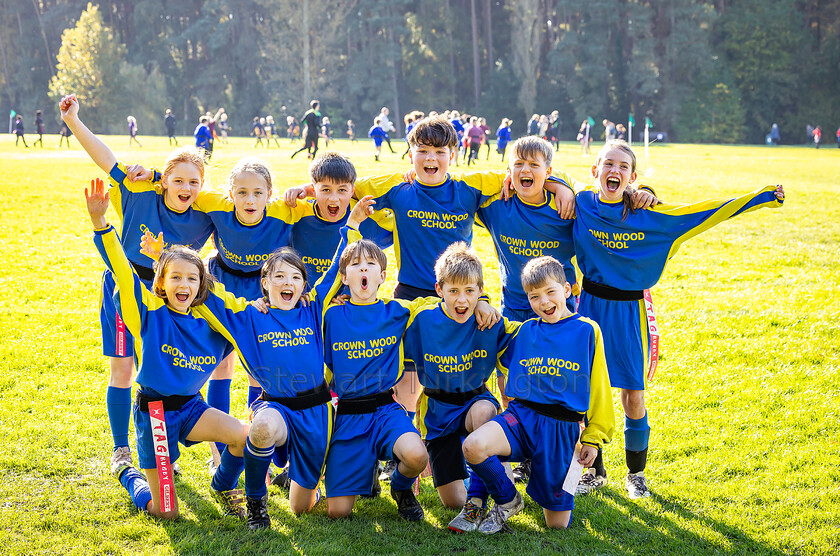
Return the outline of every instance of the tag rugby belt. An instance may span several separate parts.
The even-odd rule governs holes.
[[[627,301],[634,301],[641,300],[645,297],[643,290],[622,290],[605,285],[593,282],[584,277],[583,280],[583,290],[592,295],[606,300]]]
[[[337,414],[366,414],[375,412],[380,407],[394,402],[393,394],[394,394],[393,388],[388,390],[374,395],[350,399],[339,400],[337,406]]]
[[[331,394],[329,388],[326,383],[324,383],[314,388],[300,392],[295,397],[278,397],[270,396],[264,390],[258,399],[265,401],[278,403],[293,410],[299,411],[322,405],[331,401]]]
[[[165,396],[150,396],[138,390],[135,398],[135,402],[139,407],[141,411],[149,413],[149,403],[155,401],[162,401],[164,411],[171,411],[178,410],[190,401],[201,394],[183,396],[179,395]]]
[[[224,260],[221,255],[217,253],[215,260],[218,265],[226,272],[235,276],[243,278],[251,278],[258,277],[262,274],[260,269],[252,271],[244,271],[232,268],[226,264]]]
[[[151,268],[143,266],[133,263],[131,263],[135,271],[140,279],[146,281],[150,282],[154,280],[155,274],[154,270]]]
[[[562,421],[573,422],[580,422],[585,418],[585,414],[576,412],[557,404],[544,404],[521,399],[516,399],[511,400],[542,415]]]
[[[488,390],[485,384],[482,384],[481,386],[473,390],[465,392],[449,392],[437,389],[430,388],[426,388],[422,391],[429,397],[437,401],[453,405],[464,405],[472,399]]]

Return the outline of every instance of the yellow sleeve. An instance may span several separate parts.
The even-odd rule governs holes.
[[[467,174],[460,174],[452,178],[461,181],[470,187],[479,190],[483,197],[492,197],[501,193],[506,175],[505,172],[494,171],[490,172],[482,172]]]
[[[360,199],[368,195],[372,195],[376,200],[388,193],[391,189],[405,182],[403,174],[397,173],[388,175],[359,178],[355,184],[355,192],[354,197]],[[385,207],[376,207],[378,210]]]
[[[605,357],[603,338],[600,328],[597,323],[585,318],[580,319],[592,325],[595,333],[595,351],[593,357],[590,381],[590,394],[589,409],[586,415],[586,427],[581,435],[581,443],[600,448],[611,441],[615,428],[615,423],[610,384]]]
[[[555,170],[553,174],[555,178],[558,178],[564,182],[573,191],[571,192],[576,192],[585,188],[587,184],[585,182],[581,182],[571,177],[569,174],[562,170]]]
[[[266,213],[267,217],[278,219],[288,224],[293,224],[301,220],[303,217],[314,214],[315,206],[315,202],[298,202],[295,207],[290,207],[280,198],[269,202],[266,206]]]
[[[216,189],[202,189],[191,207],[205,213],[217,211],[234,211],[234,206],[232,200],[228,197],[226,193]]]

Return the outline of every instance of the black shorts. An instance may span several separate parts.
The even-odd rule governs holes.
[[[434,487],[436,488],[458,480],[465,480],[468,476],[466,463],[462,449],[462,438],[459,432],[425,441],[431,467]]]
[[[437,297],[437,294],[435,290],[429,290],[408,285],[398,282],[393,293],[393,298],[411,301],[421,297]],[[404,363],[404,373],[416,373],[416,365],[414,361],[406,360]]]

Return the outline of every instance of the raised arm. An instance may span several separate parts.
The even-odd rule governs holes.
[[[76,137],[81,145],[97,166],[108,174],[117,162],[115,155],[93,132],[89,130],[79,118],[79,102],[74,93],[61,98],[60,105],[61,117]]]

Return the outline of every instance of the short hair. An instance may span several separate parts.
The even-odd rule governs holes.
[[[41,116],[42,114],[42,110],[36,110],[36,116]]]
[[[165,114],[168,115],[172,113],[172,110],[170,109],[166,109]]]
[[[464,242],[455,242],[449,246],[437,260],[434,267],[436,279],[439,285],[446,283],[452,284],[456,283],[463,284],[476,283],[479,288],[483,288],[483,269],[481,260],[476,251]]]
[[[334,151],[320,152],[309,166],[309,172],[310,178],[313,184],[325,181],[329,181],[337,183],[348,183],[355,184],[357,176],[355,167],[351,160],[343,154]]]
[[[175,260],[183,260],[196,266],[199,274],[199,282],[198,291],[190,306],[193,307],[203,304],[208,298],[210,289],[215,280],[213,276],[207,271],[199,254],[195,251],[187,247],[180,245],[173,245],[163,251],[158,261],[153,264],[155,272],[153,283],[153,291],[155,295],[167,301],[165,289],[163,283],[165,278],[168,265]]]
[[[562,285],[566,284],[565,274],[563,265],[556,259],[550,256],[542,256],[530,260],[523,269],[521,276],[522,287],[525,292],[545,285],[549,280],[553,280]]]
[[[209,120],[207,116],[202,116],[200,119],[200,123],[204,124],[208,123]]]
[[[354,261],[363,257],[373,259],[377,261],[383,271],[387,269],[387,258],[381,248],[372,241],[366,239],[362,239],[347,246],[339,260],[339,274],[346,274],[347,266]]]
[[[538,154],[542,154],[548,167],[552,162],[554,150],[551,144],[546,140],[540,137],[534,136],[526,136],[518,139],[514,142],[511,148],[514,156],[509,158],[513,161],[513,157],[527,159],[536,160]]]
[[[458,136],[453,126],[446,118],[439,116],[434,116],[423,119],[419,121],[408,135],[407,139],[410,146],[415,147],[419,145],[423,145],[433,147],[444,147],[455,148],[458,144]]]
[[[202,180],[204,179],[205,167],[204,158],[197,148],[193,147],[184,147],[174,151],[170,155],[166,161],[165,161],[162,174],[165,176],[169,175],[177,164],[182,163],[186,163],[193,164],[199,171]]]
[[[283,247],[272,252],[263,265],[260,272],[260,282],[261,290],[265,299],[268,300],[268,291],[262,284],[263,279],[269,278],[272,273],[277,266],[284,263],[288,264],[301,272],[303,278],[304,286],[306,285],[308,279],[306,267],[297,251],[288,247]]]
[[[320,104],[318,100],[311,100],[310,104],[310,108],[313,109],[317,108],[319,105]]]
[[[246,157],[238,161],[229,174],[228,181],[229,187],[232,188],[237,177],[242,174],[247,173],[252,173],[261,177],[265,181],[269,192],[272,188],[272,177],[269,169],[260,159],[252,157]]]
[[[378,125],[381,124],[381,119],[380,117],[376,117],[374,120],[374,124]]]

